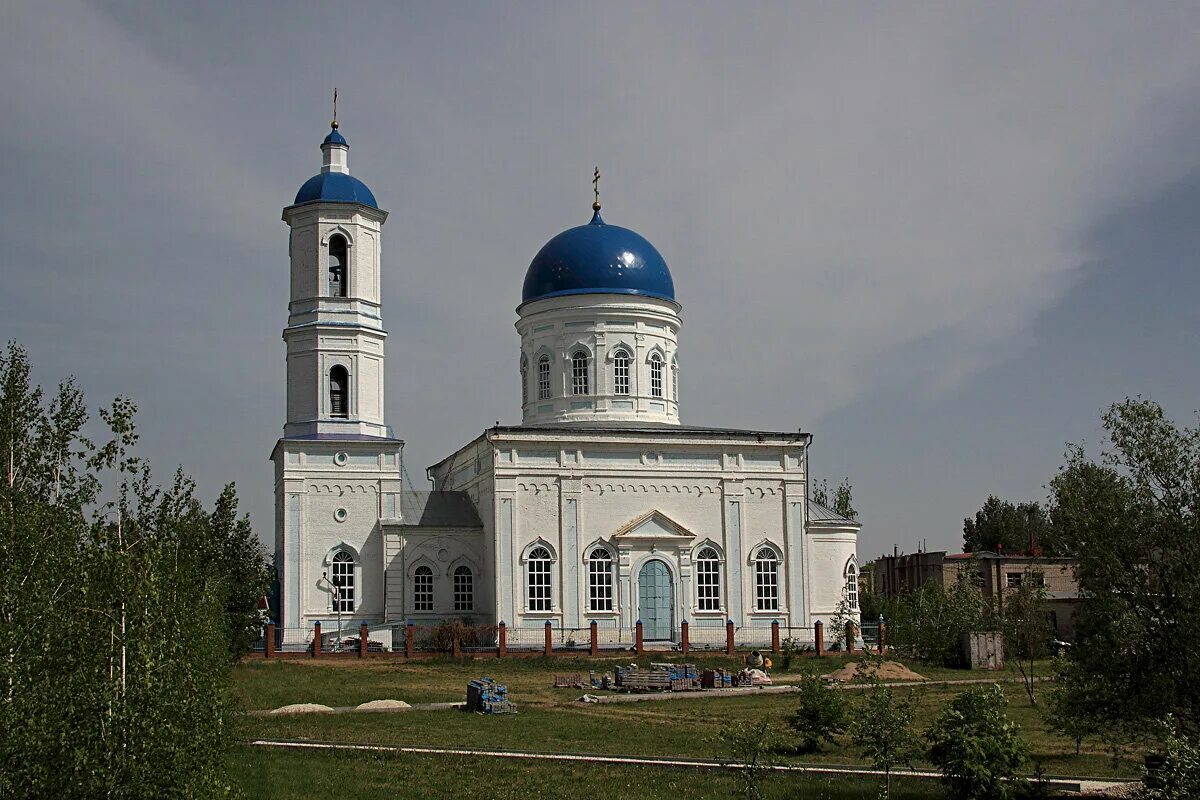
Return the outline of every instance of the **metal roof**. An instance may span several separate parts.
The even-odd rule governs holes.
[[[481,528],[482,524],[473,503],[465,492],[455,491],[403,491],[400,496],[401,519],[403,525],[414,526],[448,528]]]

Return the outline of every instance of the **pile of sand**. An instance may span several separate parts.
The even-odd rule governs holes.
[[[311,713],[332,713],[333,709],[329,706],[312,703],[298,703],[284,706],[270,711],[269,714],[274,715]]]
[[[391,699],[376,700],[369,701],[356,706],[355,711],[393,711],[410,709],[412,705],[403,701]]]
[[[883,681],[923,681],[927,679],[898,662],[884,661],[874,673]],[[865,680],[867,676],[858,674],[859,662],[849,662],[841,668],[822,677],[841,682],[859,682]]]

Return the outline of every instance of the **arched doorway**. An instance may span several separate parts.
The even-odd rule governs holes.
[[[638,615],[643,624],[643,635],[646,640],[671,640],[673,632],[673,588],[671,575],[666,565],[661,560],[651,559],[644,564],[639,573],[639,598]]]

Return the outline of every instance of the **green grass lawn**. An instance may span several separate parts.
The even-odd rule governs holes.
[[[468,680],[487,674],[506,684],[520,711],[518,715],[487,717],[455,711],[415,711],[398,714],[353,714],[242,718],[244,736],[542,751],[714,758],[719,754],[708,740],[727,720],[772,717],[786,740],[785,718],[795,699],[786,694],[723,698],[700,695],[685,700],[608,705],[587,705],[576,702],[581,690],[552,688],[554,673],[610,670],[625,659],[595,662],[587,659],[430,660],[248,661],[235,669],[235,681],[244,709],[265,709],[298,702],[315,702],[333,706],[353,705],[372,699],[395,698],[413,703],[462,700]],[[1137,777],[1137,762],[1130,758],[1115,762],[1094,743],[1085,743],[1082,755],[1074,755],[1074,744],[1048,731],[1038,709],[1031,706],[1020,682],[1005,683],[1009,716],[1019,724],[1036,760],[1049,775]],[[919,686],[918,727],[924,729],[961,687]],[[781,762],[863,763],[844,740],[816,755],[797,757],[782,750],[776,755]],[[796,659],[793,671],[827,672],[844,664],[845,657]],[[988,677],[986,673],[933,669],[912,663],[908,665],[926,677],[958,679]],[[741,661],[693,656],[689,659],[705,666],[733,666]],[[860,692],[847,692],[848,702],[857,703]],[[774,678],[786,681],[789,674],[775,671]],[[641,661],[668,659],[659,655]]]
[[[407,754],[380,754],[301,752],[244,747],[231,756],[231,777],[249,796],[269,800],[274,798],[388,800],[400,797],[417,800],[451,797],[496,799],[636,797],[640,800],[724,800],[740,796],[741,787],[736,776],[728,772],[607,765],[561,764]],[[762,785],[766,799],[803,797],[807,800],[877,800],[879,782],[858,778],[822,778],[786,775],[769,777]],[[893,800],[922,800],[943,796],[936,783],[896,780],[893,786]]]

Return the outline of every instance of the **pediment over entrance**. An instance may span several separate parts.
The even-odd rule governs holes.
[[[679,542],[696,539],[695,534],[657,510],[653,510],[642,515],[623,526],[614,533],[612,538],[617,541],[658,541],[669,540]]]

